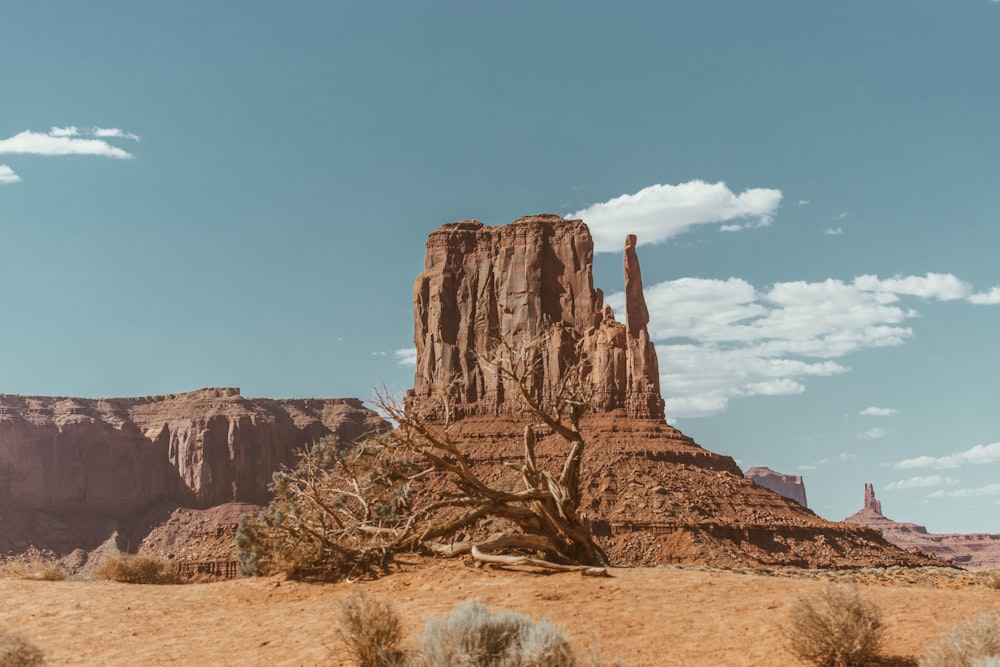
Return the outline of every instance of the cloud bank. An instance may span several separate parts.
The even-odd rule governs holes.
[[[667,412],[672,418],[707,416],[725,411],[732,398],[802,394],[805,378],[840,374],[849,370],[838,359],[856,351],[901,345],[914,334],[906,322],[920,314],[904,301],[918,299],[943,301],[964,300],[970,303],[992,304],[992,296],[1000,287],[978,295],[970,285],[952,275],[930,273],[924,276],[898,276],[886,279],[864,274],[848,282],[832,279],[819,282],[783,282],[761,291],[741,278],[718,279],[684,278],[652,285],[645,290],[651,338],[656,342]],[[615,292],[605,299],[618,313],[624,312],[624,294]],[[872,429],[858,436],[873,440],[885,435],[885,429]],[[886,416],[893,413],[884,408],[870,408],[862,414]]]
[[[659,243],[699,225],[725,222],[730,223],[721,227],[721,231],[736,231],[750,227],[766,226],[770,223],[782,199],[782,192],[776,189],[758,188],[747,189],[738,195],[732,192],[723,182],[707,183],[698,179],[676,185],[660,184],[647,187],[633,194],[626,194],[572,213],[567,217],[583,219],[590,229],[595,242],[595,252],[619,252],[626,234],[637,234],[639,245]]]

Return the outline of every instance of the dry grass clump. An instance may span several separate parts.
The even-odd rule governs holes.
[[[95,578],[125,583],[142,584],[179,584],[180,580],[173,564],[165,559],[150,556],[121,554],[106,557],[98,565],[93,574]]]
[[[980,574],[980,583],[985,586],[996,589],[1000,589],[1000,569],[994,569],[985,571]]]
[[[33,560],[28,562],[10,561],[0,564],[0,578],[35,580],[52,581],[60,581],[65,579],[65,573],[58,567],[39,560]]]
[[[0,664],[4,667],[33,667],[44,664],[44,657],[41,650],[21,635],[9,632],[0,626]]]
[[[867,664],[875,658],[879,650],[883,627],[879,608],[875,603],[862,597],[856,588],[830,585],[813,595],[799,599],[791,609],[785,633],[787,649],[798,658],[821,667],[853,667]]]
[[[993,667],[1000,664],[1000,614],[982,616],[975,621],[954,627],[929,649],[919,662],[920,667]]]
[[[492,612],[480,603],[469,601],[457,608],[449,618],[429,620],[422,640],[419,666],[429,667],[575,667],[578,663],[564,633],[546,619],[535,623],[530,617],[510,612]]]
[[[344,602],[341,607],[341,616],[339,632],[341,637],[353,653],[360,667],[400,667],[406,663],[406,655],[400,648],[402,629],[398,615],[392,606],[384,600],[369,598],[359,592]]]

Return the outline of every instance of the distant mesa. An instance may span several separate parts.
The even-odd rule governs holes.
[[[1000,534],[930,534],[924,526],[913,523],[903,523],[894,521],[882,515],[882,503],[876,498],[872,483],[866,483],[864,491],[864,505],[862,509],[846,518],[845,522],[868,527],[880,531],[888,541],[904,549],[915,549],[925,553],[932,554],[942,559],[968,569],[988,569],[1000,567]]]
[[[745,476],[759,485],[798,503],[804,507],[808,507],[803,479],[801,475],[793,475],[777,472],[767,467],[751,467],[745,471]]]
[[[90,550],[116,532],[134,547],[144,538],[133,531],[150,520],[149,514],[169,514],[169,508],[181,507],[200,510],[229,503],[265,504],[269,498],[267,486],[275,469],[294,463],[296,451],[325,436],[334,434],[348,443],[370,432],[387,430],[390,425],[356,398],[316,399],[243,398],[238,388],[208,388],[186,393],[144,397],[91,399],[0,394],[0,537],[0,556],[31,548],[62,555],[78,547]]]

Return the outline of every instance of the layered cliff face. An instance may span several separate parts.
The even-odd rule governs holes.
[[[879,530],[888,541],[903,549],[920,551],[931,554],[962,567],[972,569],[990,569],[1000,567],[1000,534],[941,534],[929,533],[924,526],[913,523],[897,522],[883,515],[881,501],[876,498],[872,483],[865,483],[864,504],[862,509],[845,519],[845,522]]]
[[[617,322],[592,281],[593,241],[585,224],[551,215],[525,217],[503,227],[487,227],[475,220],[448,224],[431,234],[426,245],[425,268],[414,286],[415,332],[417,367],[411,400],[426,402],[440,387],[450,387],[453,412],[459,416],[521,414],[524,408],[512,387],[489,370],[487,361],[501,343],[513,349],[531,347],[541,366],[537,390],[542,397],[550,396],[567,369],[579,364],[592,391],[594,408],[601,411],[624,409],[629,417],[660,419],[664,417],[656,358],[646,328],[648,320],[633,236],[625,255],[627,324]]]
[[[430,406],[438,388],[450,388],[454,421],[448,435],[466,451],[482,478],[503,488],[519,488],[523,483],[510,463],[523,457],[522,432],[529,419],[515,392],[482,367],[500,339],[512,348],[542,338],[538,393],[551,392],[569,369],[578,364],[594,398],[580,428],[587,444],[582,487],[584,503],[599,541],[616,564],[704,563],[721,566],[851,567],[936,564],[933,558],[901,551],[868,528],[827,522],[796,502],[770,492],[746,478],[732,459],[706,450],[665,422],[656,353],[647,331],[648,322],[634,235],[624,239],[625,303],[624,324],[617,322],[592,282],[593,241],[584,222],[545,215],[522,218],[506,226],[491,228],[473,220],[446,225],[429,235],[424,270],[414,285],[417,368],[409,405]],[[567,451],[559,438],[542,430],[537,450],[539,464],[558,470]]]
[[[348,442],[368,432],[388,429],[388,424],[356,399],[245,399],[237,389],[206,389],[182,394],[141,398],[87,399],[0,395],[0,503],[31,509],[126,518],[163,500],[194,507],[205,507],[233,501],[261,503],[268,500],[267,485],[274,470],[293,462],[294,452],[331,433]]]
[[[808,507],[806,499],[806,495],[802,476],[786,474],[774,471],[766,467],[751,467],[745,471],[745,476],[761,486],[775,492],[784,497],[796,501],[804,507]]]

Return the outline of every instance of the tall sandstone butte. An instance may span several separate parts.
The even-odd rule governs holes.
[[[610,307],[603,305],[603,293],[592,286],[593,241],[583,221],[568,221],[552,214],[522,218],[503,227],[487,227],[475,220],[448,224],[429,235],[424,270],[414,286],[415,330],[417,367],[412,397],[419,401],[431,398],[440,387],[450,387],[453,411],[462,416],[522,415],[524,408],[512,387],[482,364],[500,340],[514,349],[542,340],[540,386],[535,389],[549,395],[570,366],[582,365],[587,383],[593,388],[593,407],[600,412],[623,409],[628,417],[664,420],[664,402],[660,395],[657,358],[647,330],[648,316],[633,235],[628,238],[625,256],[626,324],[617,323]]]
[[[749,481],[731,458],[708,451],[665,422],[657,357],[647,329],[648,318],[634,236],[626,237],[624,247],[625,299],[624,324],[617,321],[592,279],[593,242],[585,222],[538,214],[495,228],[470,220],[444,225],[428,237],[424,268],[413,287],[417,365],[409,405],[433,416],[438,388],[449,390],[452,439],[462,443],[482,477],[495,484],[518,486],[520,479],[508,463],[523,456],[521,437],[528,416],[515,391],[483,366],[482,359],[490,359],[498,340],[513,348],[541,340],[536,393],[549,396],[569,368],[578,364],[592,391],[591,409],[580,426],[588,442],[582,491],[595,533],[614,562],[623,564],[706,563],[721,566],[751,565],[817,567],[850,567],[930,564],[936,560],[896,549],[873,530],[824,521],[806,508]],[[566,451],[555,435],[542,433],[538,459],[559,466]]]

